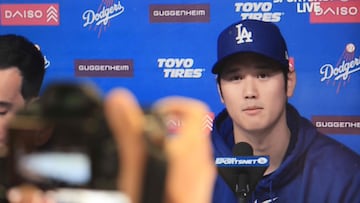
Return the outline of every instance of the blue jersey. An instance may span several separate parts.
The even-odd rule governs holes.
[[[317,131],[310,121],[300,116],[293,106],[287,104],[287,122],[291,132],[291,138],[287,153],[282,163],[278,169],[272,173],[263,177],[257,185],[254,192],[250,195],[249,202],[254,203],[269,202],[280,203],[278,202],[290,203],[317,203],[330,202],[360,203],[360,156],[344,145]],[[234,145],[234,139],[232,121],[225,108],[215,119],[212,135],[212,139],[215,157],[220,156],[232,156],[232,149]],[[213,197],[213,203],[237,203],[238,201],[235,194],[219,175],[216,180]]]

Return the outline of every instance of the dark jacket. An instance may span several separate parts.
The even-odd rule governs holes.
[[[317,131],[310,121],[300,116],[294,107],[288,104],[287,111],[287,122],[291,132],[291,140],[285,157],[283,162],[277,170],[270,174],[263,177],[259,182],[251,196],[249,202],[254,202],[258,203],[262,202],[309,203],[339,202],[350,203],[360,203],[360,156],[342,144],[325,135]],[[234,139],[232,121],[225,108],[214,120],[214,128],[212,134],[212,139],[215,157],[222,156],[232,156],[232,149],[234,145]],[[219,175],[216,181],[213,199],[213,203],[235,203],[238,201],[235,195]]]

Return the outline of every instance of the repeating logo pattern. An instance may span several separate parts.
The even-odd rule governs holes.
[[[216,94],[216,81],[210,70],[216,59],[216,39],[221,30],[236,20],[245,19],[256,19],[276,23],[284,33],[288,43],[289,53],[296,57],[296,69],[300,77],[311,77],[317,85],[306,83],[302,92],[321,94],[323,90],[327,95],[316,100],[332,104],[338,107],[337,100],[345,100],[353,106],[346,105],[334,111],[334,118],[321,115],[313,116],[313,124],[328,134],[350,134],[360,135],[356,115],[360,113],[355,103],[360,103],[358,91],[360,63],[358,48],[360,42],[357,36],[360,31],[360,0],[239,0],[231,2],[221,2],[212,0],[195,3],[189,0],[179,3],[172,1],[158,3],[135,0],[97,0],[93,2],[72,2],[61,0],[50,3],[38,3],[34,0],[23,3],[15,3],[11,0],[3,0],[0,4],[0,34],[13,32],[26,35],[42,46],[47,68],[51,66],[48,76],[55,78],[62,75],[93,79],[105,90],[119,84],[137,92],[140,100],[147,102],[155,100],[173,90],[190,96],[197,95],[204,98],[215,111],[223,108]],[[246,43],[252,41],[252,32],[241,25],[237,25],[237,43]],[[310,103],[301,103],[304,113],[312,117],[313,110],[322,111]],[[213,115],[205,115],[204,120],[204,129],[212,130]],[[182,121],[172,119],[167,125],[180,126]],[[293,58],[289,58],[292,71],[295,67]],[[322,54],[324,47],[329,50],[329,54]],[[329,104],[325,112],[333,112]],[[192,88],[182,88],[184,83]],[[298,86],[303,86],[302,80]],[[350,114],[356,117],[346,117]]]

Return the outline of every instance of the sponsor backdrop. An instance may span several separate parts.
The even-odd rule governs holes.
[[[298,83],[294,97],[289,100],[304,116],[310,119],[322,131],[360,153],[360,36],[360,0],[229,0],[225,1],[215,0],[103,0],[81,1],[55,0],[0,0],[0,34],[11,33],[21,34],[38,44],[46,57],[46,74],[45,85],[54,80],[62,79],[91,81],[96,84],[104,95],[114,87],[121,86],[130,89],[138,98],[142,105],[148,105],[162,97],[174,94],[198,98],[208,103],[215,114],[223,108],[217,94],[215,78],[210,69],[216,60],[216,39],[221,30],[231,23],[241,19],[252,18],[275,22],[281,29],[287,41],[292,63],[297,71]],[[204,118],[204,127],[211,128],[212,114]]]

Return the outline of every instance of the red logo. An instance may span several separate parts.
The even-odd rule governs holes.
[[[59,4],[0,4],[0,25],[7,26],[40,26],[38,25],[47,26],[59,26]]]
[[[319,7],[312,12],[310,14],[310,22],[313,23],[359,23],[360,21],[360,1],[356,0],[350,1],[352,0],[347,0],[349,1],[340,1],[342,2],[335,1],[323,2],[319,2]]]

